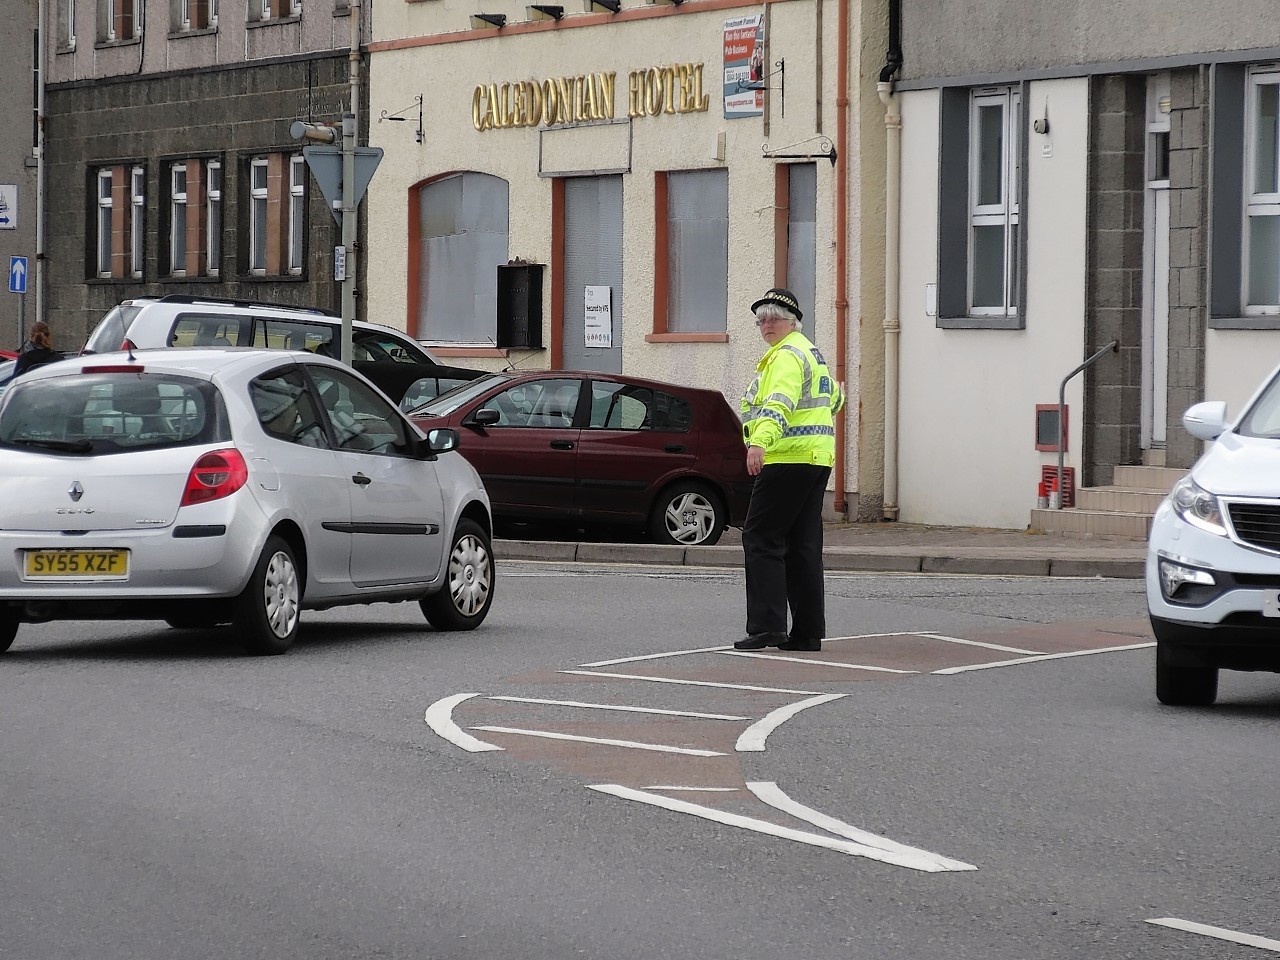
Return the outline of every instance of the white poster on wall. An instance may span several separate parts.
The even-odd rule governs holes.
[[[590,286],[585,286],[585,346],[589,348],[611,348],[612,342],[611,286]]]

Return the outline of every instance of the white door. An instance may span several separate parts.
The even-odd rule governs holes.
[[[1147,175],[1145,194],[1142,338],[1142,449],[1162,450],[1166,444],[1169,337],[1169,196],[1168,162],[1169,156],[1169,74],[1160,74],[1148,78],[1146,167]]]

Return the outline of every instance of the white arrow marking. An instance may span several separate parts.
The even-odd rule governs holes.
[[[857,843],[785,827],[766,821],[718,810],[681,800],[630,788],[616,784],[589,785],[591,789],[624,799],[633,800],[676,812],[685,813],[725,825],[750,830],[763,834],[926,872],[942,872],[946,869],[936,862],[917,857],[905,857],[896,851],[888,851]]]
[[[747,786],[758,799],[772,807],[827,831],[868,846],[908,858],[920,858],[921,862],[936,864],[937,870],[954,871],[977,870],[975,866],[903,844],[852,826],[797,802],[789,797],[773,782],[748,782]]]

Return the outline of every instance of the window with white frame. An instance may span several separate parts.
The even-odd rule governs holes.
[[[186,276],[188,204],[187,183],[187,166],[185,162],[170,165],[170,216],[169,271],[171,276]]]
[[[178,11],[178,25],[181,30],[205,30],[216,26],[218,17],[218,0],[179,0]]]
[[[73,50],[76,42],[76,0],[58,0],[57,39],[59,50]]]
[[[248,269],[251,274],[273,276],[304,274],[305,229],[306,223],[305,198],[305,166],[301,154],[276,153],[251,158],[249,163],[248,220],[249,230]]]
[[[112,277],[112,257],[113,253],[112,240],[112,197],[113,177],[111,168],[99,169],[96,176],[97,192],[97,216],[96,273],[98,277],[107,278]]]
[[[222,163],[217,160],[209,160],[206,167],[206,204],[207,210],[206,227],[207,229],[205,274],[212,277],[218,276],[221,255],[222,205]]]
[[[667,217],[667,290],[666,333],[716,333],[725,331],[728,312],[727,280],[728,268],[728,176],[726,170],[700,170],[666,173],[667,209],[658,213]]]
[[[1008,317],[1016,314],[1018,307],[1019,198],[1020,176],[1018,123],[1020,110],[1020,92],[1010,88],[975,90],[970,116],[969,267],[969,309],[972,316]]]
[[[302,0],[250,0],[250,19],[269,20],[301,15]]]
[[[1251,70],[1247,78],[1245,125],[1244,215],[1242,272],[1244,311],[1246,315],[1280,315],[1280,70],[1273,68]]]
[[[130,178],[130,272],[132,277],[140,278],[144,275],[145,252],[145,172],[141,166],[131,167]]]
[[[268,159],[264,157],[257,157],[252,159],[250,167],[249,269],[252,274],[261,275],[267,273],[267,223],[268,201]]]
[[[288,245],[288,270],[290,274],[297,275],[302,273],[304,250],[305,224],[305,186],[306,168],[302,155],[295,155],[290,158],[289,230]]]
[[[141,36],[144,15],[143,0],[99,0],[99,39],[106,41],[115,41],[132,40]]]

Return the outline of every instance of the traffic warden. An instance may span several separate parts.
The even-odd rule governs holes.
[[[755,479],[742,535],[746,580],[746,637],[733,645],[738,650],[755,650],[773,646],[785,650],[818,651],[826,631],[822,510],[825,491],[835,458],[834,415],[844,406],[843,388],[833,379],[818,348],[798,329],[803,314],[793,292],[775,287],[751,306],[768,349],[756,367],[757,374],[743,398],[741,407],[748,471]],[[788,634],[788,607],[792,617]]]

